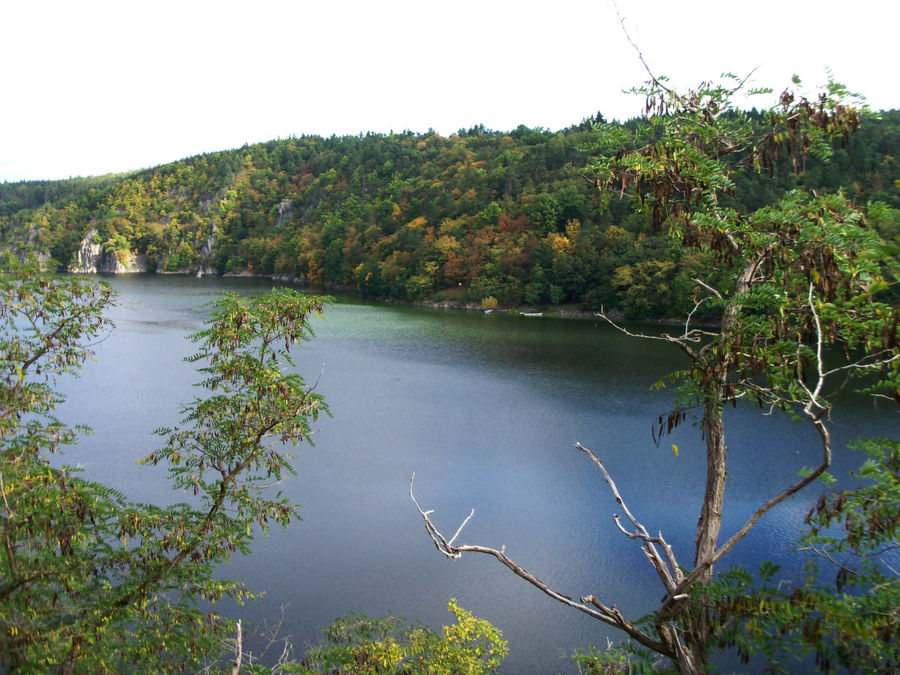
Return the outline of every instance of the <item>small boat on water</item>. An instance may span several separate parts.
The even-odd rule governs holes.
[[[521,317],[522,316],[531,317],[539,317],[543,316],[543,312],[520,312]]]

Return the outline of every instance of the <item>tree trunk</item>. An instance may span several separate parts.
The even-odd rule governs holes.
[[[666,655],[671,659],[679,675],[699,675],[706,671],[705,661],[698,661],[696,652],[690,645],[686,645],[680,638],[676,629],[673,625],[665,623],[661,624],[657,623],[657,633],[668,651]],[[705,658],[705,654],[701,654],[701,658]]]
[[[711,558],[716,550],[720,531],[726,479],[726,458],[727,450],[724,427],[724,406],[729,399],[728,378],[734,357],[732,340],[738,325],[738,317],[743,297],[748,290],[758,263],[752,262],[745,265],[737,279],[733,295],[723,314],[718,349],[722,350],[718,356],[711,354],[709,362],[698,364],[704,369],[703,388],[704,412],[702,426],[706,442],[707,460],[707,471],[705,492],[695,542],[695,568]],[[702,573],[698,580],[700,584],[707,584],[712,578],[713,571],[711,566]]]
[[[695,544],[695,568],[709,559],[716,550],[721,524],[726,478],[726,458],[727,448],[725,442],[723,415],[723,407],[720,400],[708,400],[705,405],[703,429],[706,438],[707,460],[707,474],[703,505],[701,510]],[[700,578],[700,584],[708,583],[712,576],[712,568],[706,570]]]
[[[727,447],[725,443],[722,397],[709,398],[705,405],[703,426],[707,449],[707,474],[703,505],[698,523],[694,564],[695,568],[702,565],[712,557],[716,550],[721,527],[726,478],[726,461]],[[698,607],[690,614],[689,627],[685,632],[685,640],[687,649],[698,666],[705,666],[708,660],[708,645],[710,634],[709,610],[705,607]],[[702,586],[711,582],[714,568],[710,565],[698,578],[697,583]]]
[[[727,473],[726,468],[727,446],[725,440],[724,417],[724,407],[729,398],[728,377],[733,358],[731,342],[738,323],[738,317],[743,297],[750,287],[750,283],[757,266],[756,261],[745,265],[737,279],[734,293],[724,312],[720,332],[720,345],[722,352],[719,356],[711,355],[711,359],[702,365],[706,371],[703,380],[704,412],[702,426],[706,444],[707,460],[707,471],[703,503],[698,521],[695,548],[694,568],[702,567],[712,558],[717,549],[721,526]],[[705,668],[708,661],[708,644],[710,636],[710,621],[708,608],[696,605],[691,611],[685,631],[686,650],[690,653],[696,667]],[[713,577],[713,565],[708,565],[697,578],[697,585],[702,586],[710,583]],[[675,660],[680,672],[682,667]]]

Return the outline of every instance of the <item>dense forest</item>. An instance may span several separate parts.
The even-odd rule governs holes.
[[[584,168],[598,155],[595,124],[601,116],[557,132],[521,127],[506,133],[475,127],[446,138],[434,132],[323,138],[316,136],[283,139],[195,157],[123,175],[0,184],[0,242],[19,253],[31,247],[73,270],[86,237],[119,262],[138,261],[137,269],[162,272],[276,275],[318,287],[347,289],[365,297],[414,302],[514,306],[572,305],[580,309],[616,308],[632,319],[680,315],[692,305],[694,269],[703,263],[649,219],[614,198],[604,200]],[[843,185],[847,196],[866,210],[868,222],[890,241],[900,235],[900,110],[867,116],[857,133],[825,165],[812,158],[797,171],[774,172],[774,177],[743,173],[734,193],[755,201],[738,205],[753,210],[794,186],[830,192]],[[790,169],[791,156],[779,158]]]

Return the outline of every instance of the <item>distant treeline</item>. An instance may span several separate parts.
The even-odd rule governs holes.
[[[475,127],[446,138],[434,133],[290,138],[190,158],[159,167],[116,176],[0,184],[0,242],[19,251],[32,247],[69,266],[88,231],[106,252],[144,255],[151,271],[190,271],[206,265],[222,273],[253,272],[301,279],[314,286],[347,288],[367,297],[413,301],[477,303],[492,298],[502,305],[577,304],[587,310],[614,306],[633,319],[674,316],[691,307],[696,287],[691,273],[704,262],[686,254],[668,236],[614,197],[604,200],[585,168],[596,154],[594,118],[558,132],[521,127],[506,133]],[[887,111],[869,119],[827,165],[811,159],[805,170],[743,175],[736,194],[745,196],[741,208],[751,210],[768,203],[793,186],[829,191],[840,189],[867,209],[868,222],[890,240],[900,236],[900,111]]]

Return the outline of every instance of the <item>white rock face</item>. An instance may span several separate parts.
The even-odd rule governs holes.
[[[290,222],[293,221],[294,217],[293,200],[285,198],[280,201],[278,207],[278,212],[275,223],[276,227],[281,227]]]
[[[211,257],[213,252],[214,247],[216,242],[215,234],[210,234],[203,245],[200,250],[200,255],[207,259]]]
[[[105,253],[99,243],[95,243],[94,238],[97,233],[97,229],[91,229],[84,238],[76,255],[76,262],[69,266],[69,272],[80,274],[107,273],[113,274],[142,273],[147,271],[147,263],[145,255],[122,251]]]
[[[97,273],[97,264],[102,254],[102,248],[100,244],[94,242],[94,237],[97,233],[97,229],[91,229],[84,238],[76,255],[76,262],[69,266],[69,272],[76,273]]]
[[[200,250],[200,256],[202,260],[196,273],[196,276],[218,276],[218,270],[209,264],[211,262],[216,241],[215,233],[211,233],[207,238]]]
[[[142,254],[120,252],[104,256],[104,268],[97,271],[116,274],[143,273],[148,272],[148,267],[146,257]]]

